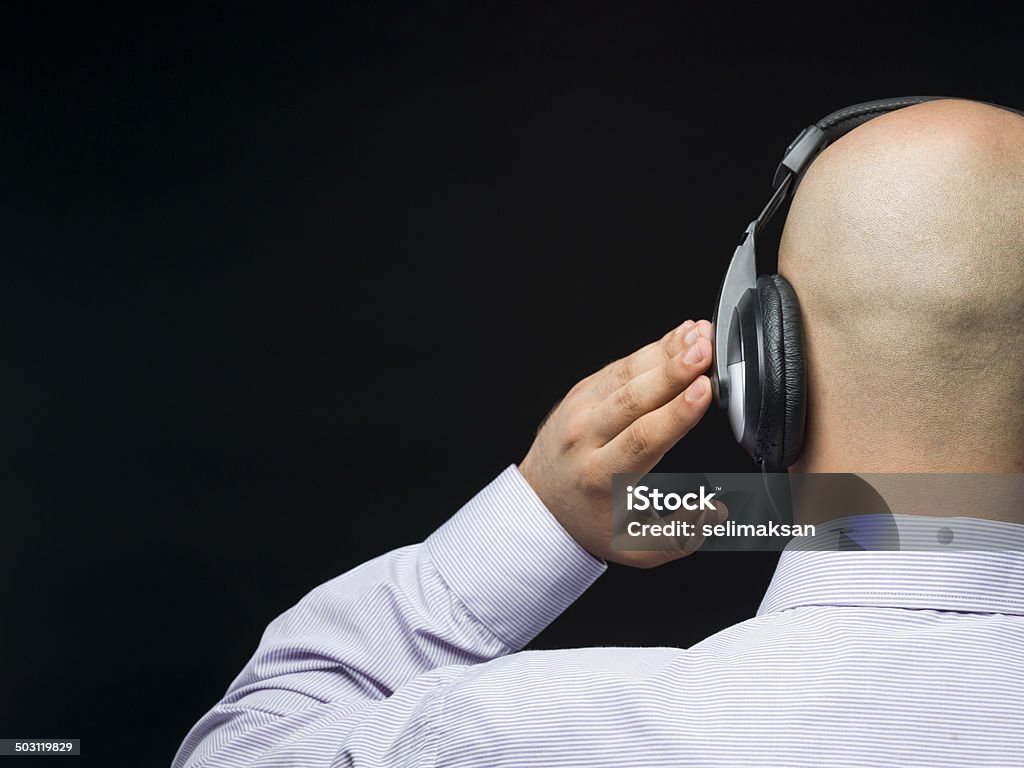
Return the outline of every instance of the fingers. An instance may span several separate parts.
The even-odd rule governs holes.
[[[667,333],[662,337],[627,356],[611,363],[580,384],[586,383],[591,398],[595,400],[602,399],[636,377],[663,364],[690,345],[699,337],[712,339],[712,326],[708,320],[688,321]]]
[[[620,386],[595,407],[593,415],[598,438],[604,443],[612,439],[640,417],[664,405],[678,395],[709,367],[712,354],[712,345],[709,339],[697,334],[694,342],[685,345],[671,357]]]
[[[619,526],[620,530],[613,532],[612,548],[631,555],[625,562],[640,567],[652,567],[694,553],[706,541],[705,526],[714,526],[724,521],[729,516],[728,507],[720,500],[716,499],[711,502],[711,508],[697,513],[690,511],[681,510],[660,516],[655,513],[644,516],[633,513],[632,518],[642,524],[658,525],[679,532],[671,536],[662,534],[651,538],[641,539],[639,543],[635,537],[630,535],[626,526]]]
[[[600,450],[612,472],[647,472],[658,462],[671,447],[696,425],[710,405],[712,398],[710,380],[706,375],[698,375],[684,391],[661,406],[641,416],[628,425]]]

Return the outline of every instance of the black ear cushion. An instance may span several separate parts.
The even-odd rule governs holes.
[[[796,462],[802,448],[805,428],[807,394],[805,353],[801,311],[795,291],[785,278],[777,274],[772,276],[780,297],[782,316],[783,349],[785,376],[785,414],[782,463],[786,468]]]
[[[757,279],[757,290],[762,319],[763,344],[762,355],[764,375],[761,391],[761,404],[755,439],[755,455],[759,457],[769,471],[781,470],[785,424],[785,359],[783,353],[784,340],[782,330],[783,322],[781,300],[777,287],[771,276],[763,275]]]
[[[758,277],[757,288],[762,317],[764,376],[760,412],[755,440],[757,452],[769,471],[780,471],[795,462],[802,446],[805,415],[806,385],[802,327],[799,306],[795,293],[789,283],[779,275],[766,275]]]

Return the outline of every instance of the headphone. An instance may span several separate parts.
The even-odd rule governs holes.
[[[737,247],[721,285],[712,318],[714,330],[714,351],[711,375],[714,397],[720,409],[726,410],[734,436],[765,472],[783,471],[797,460],[803,443],[806,415],[807,391],[803,333],[799,302],[791,285],[782,275],[756,275],[756,240],[767,223],[792,196],[805,171],[824,148],[863,123],[881,115],[913,105],[951,97],[917,96],[870,101],[841,109],[802,130],[787,149],[775,173],[772,196],[757,218],[748,226],[742,243]],[[988,104],[1022,116],[1024,112],[994,104]]]

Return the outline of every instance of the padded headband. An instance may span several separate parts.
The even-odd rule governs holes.
[[[952,98],[941,96],[911,96],[876,100],[858,104],[833,112],[802,131],[789,146],[783,159],[776,171],[773,187],[777,192],[782,187],[786,187],[777,200],[775,194],[759,218],[758,232],[781,205],[786,194],[794,192],[800,179],[811,163],[824,148],[859,126],[879,116],[896,110],[926,102]],[[976,102],[992,106],[1024,117],[1023,111],[987,102]]]

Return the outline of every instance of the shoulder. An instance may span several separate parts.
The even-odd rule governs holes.
[[[515,692],[528,692],[535,703],[543,692],[556,700],[571,697],[577,689],[598,686],[624,694],[627,689],[645,694],[647,685],[667,680],[677,689],[703,670],[720,672],[724,661],[727,667],[747,656],[745,650],[773,644],[773,638],[784,638],[791,629],[786,615],[779,614],[750,619],[727,628],[689,648],[673,647],[596,647],[518,652],[469,668],[452,688],[453,695],[471,696],[491,688],[499,688],[507,695],[504,700],[513,705]]]
[[[522,763],[524,756],[541,755],[546,762],[600,766],[620,763],[622,755],[643,744],[651,765],[672,765],[698,732],[697,724],[708,711],[708,691],[736,676],[712,660],[742,640],[749,630],[738,624],[719,634],[714,648],[702,643],[689,649],[666,647],[597,647],[562,650],[521,652],[467,669],[445,692],[435,723],[437,765],[486,765],[491,768]]]

